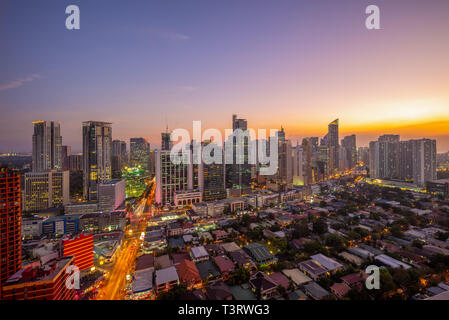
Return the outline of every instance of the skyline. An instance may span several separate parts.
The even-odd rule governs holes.
[[[424,138],[436,139],[438,152],[447,152],[449,148],[449,62],[446,58],[449,52],[446,32],[449,28],[448,1],[374,1],[381,8],[381,30],[369,31],[364,26],[364,9],[371,1],[342,1],[337,4],[329,1],[300,2],[296,1],[268,1],[259,7],[256,1],[216,3],[198,0],[194,3],[133,1],[97,1],[93,3],[77,1],[51,1],[32,3],[24,1],[5,1],[0,4],[0,41],[5,47],[0,64],[0,104],[2,115],[0,122],[0,152],[27,152],[31,151],[32,120],[60,120],[63,144],[71,146],[74,152],[81,151],[81,121],[95,120],[113,122],[113,139],[128,140],[132,137],[147,137],[152,145],[160,145],[160,134],[166,127],[191,129],[192,120],[201,120],[204,128],[229,129],[233,112],[246,119],[250,128],[279,129],[283,126],[289,139],[295,141],[307,136],[324,136],[329,122],[336,118],[340,118],[340,137],[356,133],[358,146],[365,146],[381,134],[401,134],[401,139]],[[72,32],[64,29],[65,7],[72,3],[81,6],[81,30]]]

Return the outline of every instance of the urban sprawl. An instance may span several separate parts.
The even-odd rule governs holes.
[[[276,139],[278,150],[267,150],[267,154],[277,154],[277,169],[274,175],[260,175],[265,164],[248,162],[248,138],[234,143],[233,148],[244,150],[229,163],[174,163],[169,156],[173,145],[171,132],[167,129],[161,134],[160,148],[151,148],[147,138],[131,138],[129,143],[113,139],[111,122],[87,121],[82,123],[82,154],[72,154],[70,146],[63,145],[61,124],[55,121],[35,121],[32,139],[32,154],[0,154],[0,229],[1,237],[0,300],[261,300],[449,300],[449,153],[437,154],[436,140],[425,138],[405,141],[398,135],[383,135],[365,147],[357,147],[356,134],[339,138],[339,119],[330,122],[324,137],[309,137],[295,143],[288,139],[283,127],[271,139]],[[366,286],[369,266],[378,266],[380,285],[373,289]],[[232,115],[232,130],[248,131],[247,120]],[[72,274],[71,270],[79,271],[79,283],[68,287]],[[193,151],[195,142],[205,147],[215,141],[192,141],[187,150]]]

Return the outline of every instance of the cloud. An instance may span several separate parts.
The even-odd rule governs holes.
[[[198,88],[199,87],[191,86],[181,86],[177,88],[179,89],[179,91],[183,93],[188,92],[196,91]]]
[[[20,87],[21,86],[28,82],[31,82],[35,80],[40,78],[40,75],[36,74],[34,74],[27,76],[27,77],[12,81],[8,83],[1,85],[0,86],[0,91],[4,91]]]
[[[170,31],[158,30],[153,30],[151,31],[152,35],[153,35],[163,39],[172,40],[176,40],[185,41],[190,40],[190,37],[187,35]]]

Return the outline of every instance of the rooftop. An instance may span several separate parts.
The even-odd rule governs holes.
[[[155,273],[155,281],[156,285],[158,285],[170,282],[179,280],[177,272],[175,267],[173,266],[167,268],[158,270]]]

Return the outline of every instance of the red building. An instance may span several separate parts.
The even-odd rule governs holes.
[[[20,175],[16,172],[7,168],[0,168],[0,234],[1,238],[0,245],[0,300],[2,297],[1,288],[9,277],[18,271],[21,267],[21,200]]]
[[[3,300],[75,300],[76,290],[67,287],[66,283],[71,274],[67,269],[74,263],[74,257],[65,257],[63,258],[41,266],[39,260],[20,270],[9,278],[3,287]]]
[[[93,234],[88,234],[82,233],[72,237],[68,236],[62,239],[63,256],[74,256],[75,258],[74,264],[78,267],[80,271],[90,268],[94,265],[93,258]]]

